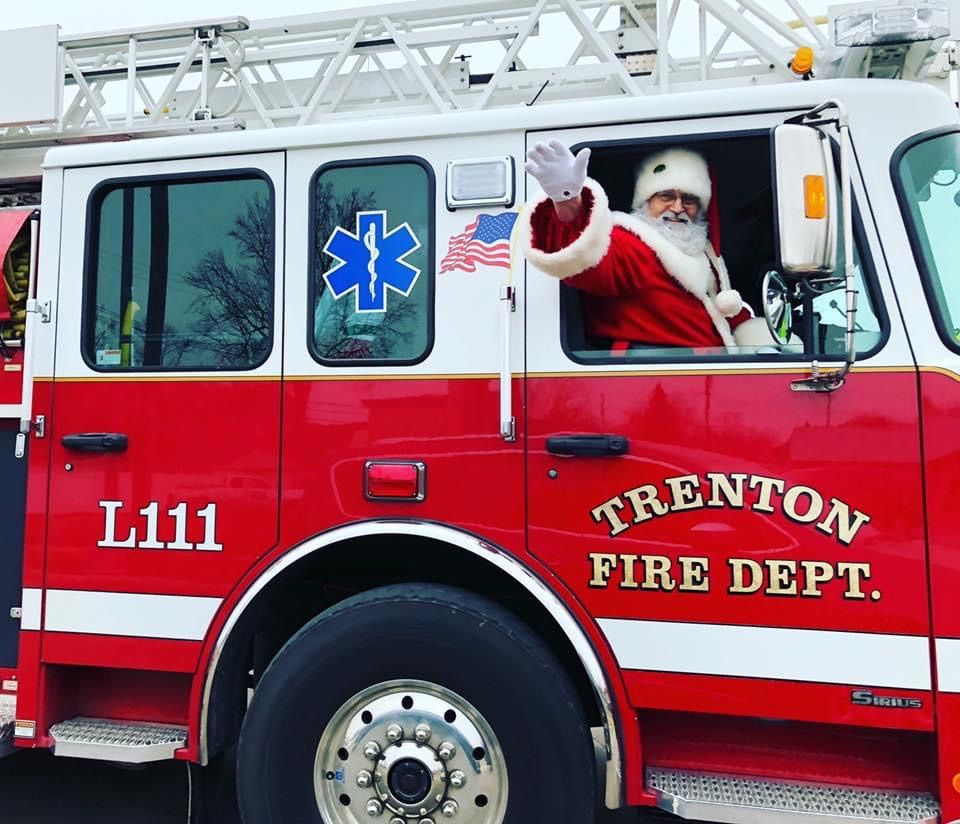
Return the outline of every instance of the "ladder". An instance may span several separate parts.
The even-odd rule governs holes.
[[[0,148],[37,148],[60,143],[243,128],[274,128],[356,118],[476,110],[562,99],[634,96],[686,90],[799,81],[789,66],[799,46],[811,48],[818,77],[835,74],[839,61],[821,19],[807,13],[800,0],[777,0],[793,21],[773,13],[770,0],[457,0],[422,0],[409,3],[255,22],[239,17],[165,26],[150,30],[111,32],[47,39],[49,46],[32,50],[34,60],[57,63],[45,109],[31,120],[19,111],[16,123],[5,118],[5,97],[18,84],[6,82],[0,89]],[[0,48],[0,69],[5,77],[23,76],[28,67],[7,65]]]

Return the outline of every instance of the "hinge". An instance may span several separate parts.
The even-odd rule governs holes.
[[[500,301],[510,301],[510,312],[516,312],[516,290],[513,286],[505,285],[500,286]]]
[[[12,619],[22,619],[22,607],[17,606],[15,607],[11,607],[9,613]]]
[[[26,302],[26,313],[36,313],[40,315],[42,323],[49,323],[51,319],[51,301],[40,301],[36,299],[31,299]]]

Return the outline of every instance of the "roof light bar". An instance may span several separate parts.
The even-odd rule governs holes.
[[[950,36],[950,24],[947,0],[926,0],[921,2],[878,4],[868,4],[846,10],[837,15],[834,20],[834,34],[836,46],[849,47],[904,44],[925,41],[931,41]]]

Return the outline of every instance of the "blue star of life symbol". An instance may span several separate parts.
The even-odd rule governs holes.
[[[356,313],[385,313],[387,309],[387,289],[405,297],[409,296],[420,274],[420,269],[406,262],[403,258],[420,248],[421,244],[406,222],[386,233],[386,211],[356,212],[356,234],[337,226],[322,250],[338,260],[337,264],[322,276],[337,300],[355,290]]]

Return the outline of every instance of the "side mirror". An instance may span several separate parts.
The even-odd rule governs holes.
[[[764,316],[769,330],[774,339],[781,345],[790,344],[792,331],[793,317],[790,295],[792,290],[778,271],[768,271],[764,277],[762,285],[762,295]]]
[[[837,202],[835,172],[829,139],[815,127],[788,123],[777,126],[773,131],[773,149],[775,172],[775,211],[777,223],[777,256],[780,271],[786,274],[804,276],[834,272],[837,260],[839,207]]]

